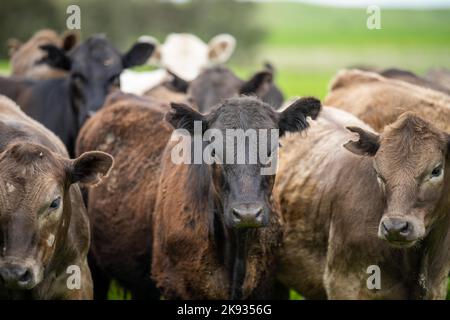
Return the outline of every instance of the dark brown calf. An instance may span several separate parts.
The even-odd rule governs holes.
[[[153,242],[152,275],[165,298],[198,299],[258,299],[274,297],[274,285],[275,255],[280,243],[280,218],[277,203],[272,200],[272,189],[276,174],[262,175],[261,170],[267,163],[228,163],[228,156],[235,160],[238,141],[233,139],[233,150],[226,148],[214,152],[215,162],[208,164],[201,160],[200,164],[175,164],[172,155],[178,145],[178,141],[171,141],[164,152],[156,206],[153,216]],[[184,131],[185,137],[194,137],[195,122],[201,123],[204,134],[209,130],[216,130],[222,134],[225,142],[228,129],[239,129],[246,132],[279,129],[281,135],[287,132],[298,132],[308,127],[307,116],[316,117],[320,109],[320,102],[312,98],[299,99],[281,113],[276,112],[267,104],[253,98],[234,98],[225,100],[212,109],[210,113],[203,115],[185,105],[173,104],[166,118],[175,128]],[[250,150],[250,141],[245,139],[246,160],[255,152],[277,148],[272,144],[259,141],[255,149]]]

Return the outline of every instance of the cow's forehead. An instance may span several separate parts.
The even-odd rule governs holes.
[[[162,66],[174,73],[178,76],[188,81],[194,80],[204,67],[208,66],[208,47],[205,43],[195,36],[188,34],[172,34],[167,38],[165,43],[161,47],[161,62]]]
[[[105,68],[105,69],[118,67],[122,67],[121,55],[116,48],[115,48],[107,41],[102,39],[98,40],[94,39],[90,39],[93,41],[86,42],[77,47],[74,51],[72,55],[73,64],[75,68],[84,66],[89,68],[94,64]]]
[[[277,124],[275,120],[276,114],[271,107],[255,98],[232,98],[226,100],[223,104],[214,109],[211,113],[210,118],[210,124],[214,127],[220,129],[274,129],[278,128]]]
[[[196,36],[191,34],[172,34],[167,37],[165,42],[162,46],[163,53],[168,53],[171,51],[195,53],[201,52],[205,52],[208,47],[203,41]]]
[[[62,182],[65,180],[66,174],[66,166],[63,160],[44,147],[27,143],[23,144],[14,145],[3,153],[0,159],[0,180],[12,182],[23,185],[32,185],[39,182],[52,180]]]
[[[388,173],[396,174],[398,173],[403,175],[407,172],[412,175],[418,176],[424,171],[430,169],[430,166],[434,166],[443,160],[443,152],[440,144],[438,140],[429,139],[425,139],[415,142],[417,143],[406,144],[401,141],[388,141],[384,144],[382,143],[375,157],[376,165],[381,171]]]

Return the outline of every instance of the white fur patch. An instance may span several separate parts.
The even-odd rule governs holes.
[[[47,245],[50,247],[52,247],[54,243],[55,239],[55,235],[54,234],[50,234],[48,238],[47,239]]]
[[[14,192],[16,189],[14,185],[8,182],[6,184],[7,192],[10,193]]]

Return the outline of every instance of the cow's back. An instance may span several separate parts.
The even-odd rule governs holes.
[[[41,124],[26,115],[16,103],[4,96],[0,96],[0,127],[1,132],[0,145],[2,151],[9,144],[17,139],[17,142],[25,140],[28,142],[32,142],[43,145],[53,151],[63,156],[67,156],[67,152],[59,138]]]
[[[385,78],[375,73],[358,70],[342,70],[335,78],[332,82],[330,87],[330,91],[324,101],[325,104],[334,106],[349,112],[357,116],[378,131],[382,130],[386,125],[392,123],[405,111],[413,111],[423,118],[431,122],[440,129],[446,131],[450,131],[450,97],[446,94],[399,80]]]
[[[336,167],[336,163],[341,164],[345,168],[352,168],[351,163],[359,160],[341,146],[355,137],[344,128],[348,126],[357,126],[373,131],[369,127],[349,113],[331,107],[323,107],[320,116],[311,125],[306,134],[291,134],[281,140],[279,168],[274,189],[274,193],[280,203],[283,221],[283,245],[280,256],[280,268],[278,276],[282,283],[293,288],[308,298],[325,299],[326,295],[323,283],[328,247],[331,217],[331,209],[330,204],[334,202],[339,187],[337,183],[346,173],[340,167]]]
[[[113,103],[105,106],[90,119],[86,123],[78,135],[77,154],[91,150],[98,150],[107,152],[115,158],[115,166],[102,184],[89,190],[88,199],[89,216],[94,230],[91,251],[96,264],[105,272],[115,278],[128,289],[132,290],[145,285],[150,273],[150,249],[151,233],[149,221],[154,205],[159,172],[159,162],[162,151],[170,135],[171,129],[163,120],[165,107],[157,103],[152,104],[144,98],[125,96],[124,99],[118,98],[112,99]]]

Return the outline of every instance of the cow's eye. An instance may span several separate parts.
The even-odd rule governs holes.
[[[60,206],[61,202],[61,198],[59,197],[58,197],[52,201],[49,207],[49,208],[55,210],[53,209],[58,209]]]
[[[443,172],[443,168],[441,164],[437,166],[432,170],[431,174],[431,178],[437,178],[441,176]]]
[[[85,78],[82,74],[78,73],[74,73],[72,76],[73,80],[77,81],[78,82],[82,82],[86,79]]]

